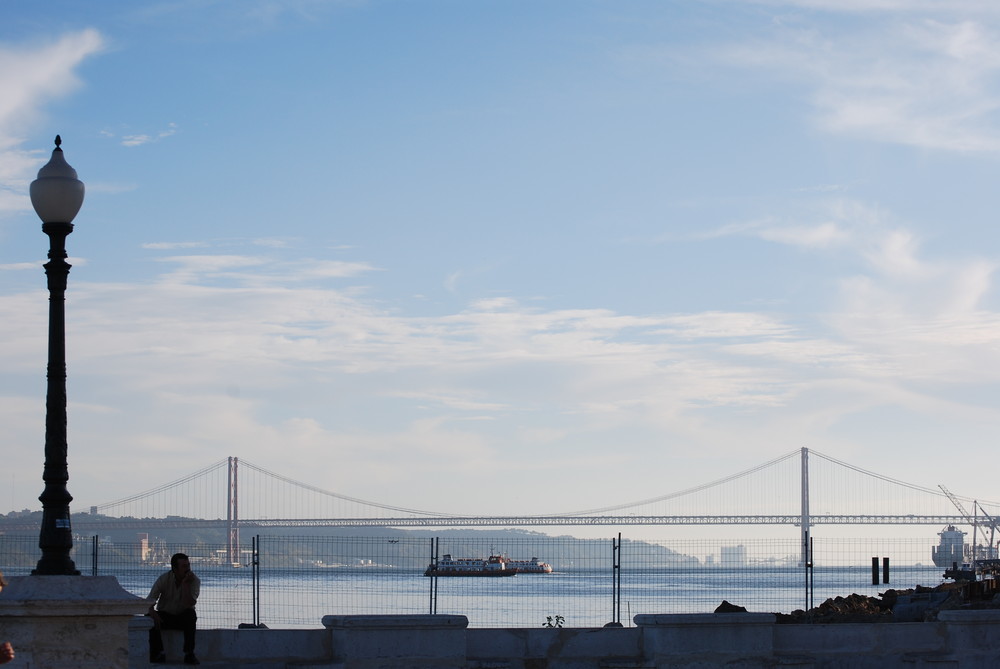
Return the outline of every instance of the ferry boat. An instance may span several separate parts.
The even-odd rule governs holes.
[[[529,560],[508,560],[507,563],[508,568],[515,568],[520,573],[552,573],[553,569],[551,565],[547,563],[539,561],[538,557],[533,557]]]
[[[450,554],[446,554],[435,564],[430,564],[424,572],[424,576],[489,577],[498,577],[513,576],[518,573],[518,569],[509,567],[507,558],[499,555],[490,555],[488,559],[478,558],[453,558]]]

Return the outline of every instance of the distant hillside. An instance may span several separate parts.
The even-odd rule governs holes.
[[[604,568],[613,563],[612,543],[610,539],[581,539],[568,536],[553,536],[541,532],[518,528],[411,530],[380,527],[272,527],[262,531],[242,530],[240,540],[243,550],[249,548],[254,537],[261,537],[262,553],[269,553],[272,565],[279,557],[285,566],[370,561],[375,564],[390,564],[414,566],[426,565],[433,557],[451,554],[457,557],[485,557],[493,553],[505,554],[514,559],[540,558],[557,568]],[[223,528],[167,528],[151,523],[149,532],[140,532],[134,529],[110,529],[100,531],[98,538],[101,543],[124,546],[137,544],[142,534],[165,551],[197,549],[194,554],[209,555],[227,545],[227,531]],[[698,567],[700,562],[696,558],[678,553],[660,545],[637,541],[623,540],[623,546],[634,566],[636,557],[641,555],[641,564],[662,567]],[[29,537],[37,538],[37,529],[41,522],[41,512],[24,511],[0,516],[0,545],[5,537],[18,537],[20,545],[30,543]],[[91,541],[93,535],[75,532],[77,545]],[[74,514],[75,525],[82,519],[93,521],[95,516],[88,514]]]

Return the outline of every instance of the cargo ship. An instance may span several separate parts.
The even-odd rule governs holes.
[[[966,552],[965,537],[967,533],[959,530],[953,525],[948,525],[943,531],[938,533],[940,540],[938,546],[932,548],[932,560],[936,567],[950,568],[954,565],[961,565],[969,560]]]

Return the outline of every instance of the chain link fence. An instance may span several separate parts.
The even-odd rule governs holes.
[[[279,628],[316,628],[328,614],[466,614],[472,627],[600,626],[614,622],[628,626],[636,614],[711,612],[724,600],[754,611],[791,613],[834,597],[856,593],[875,596],[889,588],[903,589],[941,584],[943,569],[931,564],[929,539],[816,539],[804,564],[798,540],[768,539],[739,540],[709,539],[652,540],[586,539],[541,535],[483,538],[444,533],[437,536],[257,536],[235,548],[207,543],[113,542],[95,537],[77,538],[72,557],[83,575],[114,575],[127,591],[144,598],[158,575],[169,568],[170,554],[185,552],[203,583],[198,609],[201,628],[231,628],[243,623]],[[552,566],[552,573],[519,573],[509,578],[424,576],[430,563],[441,564],[446,555],[455,558],[485,558],[496,554],[515,560],[538,559]],[[35,537],[0,535],[0,568],[9,576],[29,574],[40,555]],[[877,574],[872,568],[873,557],[879,562]]]

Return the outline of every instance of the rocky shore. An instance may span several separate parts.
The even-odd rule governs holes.
[[[933,587],[918,586],[903,590],[890,589],[876,597],[856,594],[828,599],[818,606],[808,610],[795,610],[788,614],[776,613],[778,624],[881,623],[935,621],[939,611],[962,609],[1000,609],[1000,582],[992,580],[946,583]],[[715,609],[715,613],[746,612],[746,608],[724,601]]]

